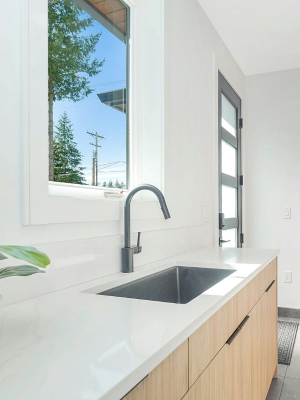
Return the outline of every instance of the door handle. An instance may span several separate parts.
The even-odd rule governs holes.
[[[244,318],[244,319],[238,327],[233,333],[227,341],[226,344],[230,345],[238,335],[241,331],[244,326],[250,318],[250,316],[249,315]]]
[[[219,247],[222,243],[226,243],[232,241],[230,240],[224,240],[220,238],[219,239]]]
[[[275,280],[273,280],[271,284],[270,284],[266,290],[267,293],[271,288],[275,282]]]

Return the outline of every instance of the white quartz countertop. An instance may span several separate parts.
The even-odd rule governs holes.
[[[198,250],[138,268],[133,274],[116,274],[2,308],[1,313],[0,344],[0,400],[119,400],[184,341],[226,302],[280,253],[276,250],[212,248]],[[176,265],[215,268],[230,268],[237,271],[187,304],[176,304],[94,295],[106,289]]]

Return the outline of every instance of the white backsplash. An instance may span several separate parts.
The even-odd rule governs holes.
[[[72,286],[95,279],[116,273],[121,272],[121,249],[123,245],[123,235],[115,235],[79,240],[74,240],[41,244],[37,245],[38,249],[46,253],[52,261],[48,267],[45,274],[37,274],[27,277],[16,277],[0,280],[0,293],[4,299],[4,305],[11,304]],[[211,241],[207,236],[207,231],[204,226],[143,232],[141,237],[142,253],[134,256],[135,268],[143,265],[210,245]],[[5,265],[18,265],[19,261],[11,258],[5,261]],[[132,234],[132,244],[136,242],[136,234]]]

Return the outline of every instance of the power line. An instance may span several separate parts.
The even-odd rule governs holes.
[[[119,83],[123,83],[127,81],[125,80],[119,80],[121,81],[108,82],[100,84],[90,85],[92,87],[101,86],[105,86]]]

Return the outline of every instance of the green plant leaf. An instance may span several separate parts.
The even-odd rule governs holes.
[[[4,255],[5,254],[0,253],[0,261],[6,259],[8,258]]]
[[[36,267],[28,265],[22,265],[18,266],[12,267],[7,267],[0,269],[0,279],[6,278],[14,276],[28,276],[37,273],[44,273],[46,272],[42,271]]]
[[[41,252],[34,247],[18,246],[0,246],[0,251],[13,257],[30,263],[34,265],[39,267],[44,268],[50,263],[50,259],[48,257],[45,253]]]

